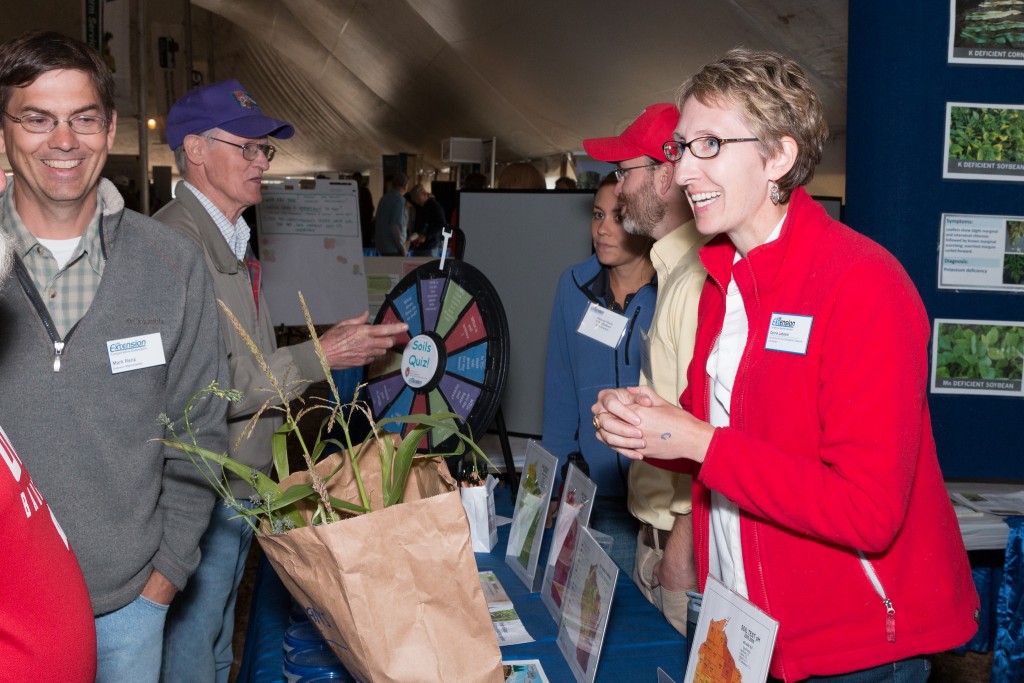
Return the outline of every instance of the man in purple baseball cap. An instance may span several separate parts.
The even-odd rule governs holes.
[[[168,143],[172,150],[179,148],[187,135],[199,135],[211,129],[218,128],[233,135],[246,138],[261,138],[269,136],[280,139],[288,139],[294,135],[294,128],[290,123],[264,115],[256,101],[237,80],[231,79],[198,88],[181,97],[172,107],[167,120],[166,135]]]
[[[619,136],[584,140],[584,148],[592,158],[617,164],[616,192],[623,205],[623,226],[630,233],[648,235],[656,240],[650,255],[658,276],[657,302],[650,330],[643,340],[641,383],[652,387],[662,397],[677,404],[687,382],[686,373],[693,350],[698,300],[707,273],[698,259],[698,250],[708,240],[697,232],[689,202],[672,180],[673,166],[664,155],[663,144],[671,139],[680,115],[674,103],[660,103],[647,106]],[[633,578],[646,597],[659,608],[674,627],[685,635],[687,608],[686,590],[695,590],[697,585],[693,556],[690,477],[667,472],[642,461],[632,461],[628,474],[627,509],[639,522]]]
[[[241,212],[261,201],[262,177],[277,152],[268,138],[287,139],[295,133],[292,124],[264,115],[254,98],[234,79],[191,90],[172,106],[167,119],[167,137],[183,180],[176,186],[175,199],[153,217],[189,236],[203,248],[217,298],[224,302],[245,329],[281,385],[292,387],[293,397],[324,375],[312,340],[282,348],[276,346],[274,329],[260,282],[260,265],[249,246],[250,229]],[[216,505],[200,545],[202,557],[199,567],[167,615],[162,681],[214,681],[226,683],[231,667],[235,601],[252,536],[250,526],[225,505]],[[244,439],[250,420],[276,392],[258,362],[222,311],[221,331],[229,362],[232,387],[243,392],[244,398],[228,407],[229,456],[269,475],[272,461],[271,437],[283,422],[280,411],[265,410]],[[384,354],[407,329],[406,324],[366,325],[368,313],[333,325],[319,340],[330,368],[339,369],[361,366]],[[254,491],[247,480],[228,478],[232,493],[242,505],[250,505]]]

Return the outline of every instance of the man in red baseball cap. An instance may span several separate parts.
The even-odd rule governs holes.
[[[674,103],[651,104],[618,136],[584,140],[584,148],[592,158],[616,164],[616,192],[623,204],[623,226],[629,233],[649,235],[656,240],[650,256],[658,274],[658,299],[651,328],[643,338],[641,383],[652,386],[659,395],[677,404],[686,384],[686,371],[693,351],[698,301],[706,273],[697,256],[706,239],[697,232],[688,200],[672,180],[673,166],[664,155],[663,144],[671,139],[680,115]],[[696,590],[697,583],[693,559],[690,477],[662,470],[640,460],[630,463],[627,504],[630,512],[640,523],[633,578],[646,597],[659,608],[676,629],[685,634],[687,605],[686,590]]]

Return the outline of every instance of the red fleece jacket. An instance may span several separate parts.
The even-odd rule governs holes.
[[[733,389],[730,427],[717,429],[693,486],[693,518],[697,569],[702,589],[707,577],[710,491],[719,491],[738,505],[749,599],[781,623],[770,672],[790,682],[810,676],[843,673],[958,646],[974,634],[979,603],[959,529],[938,466],[926,396],[929,320],[916,290],[900,264],[880,246],[832,219],[801,189],[794,191],[779,239],[756,248],[733,266],[734,247],[724,236],[711,241],[700,253],[709,275],[700,303],[696,346],[682,405],[699,419],[708,420],[710,386],[705,364],[723,325],[726,286],[735,275],[749,321],[749,334]],[[812,317],[806,354],[766,350],[767,331],[777,313]],[[869,560],[894,610],[894,623],[862,565],[858,550]],[[666,469],[686,470],[692,462],[651,460]]]

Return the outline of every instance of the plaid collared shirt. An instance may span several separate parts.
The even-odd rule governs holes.
[[[15,240],[16,249],[42,298],[61,338],[66,337],[67,333],[88,311],[99,285],[104,267],[99,230],[102,207],[98,192],[96,210],[78,245],[64,268],[58,268],[56,260],[48,249],[41,245],[24,224],[14,205],[13,198],[13,188],[9,187],[3,195],[2,212],[2,226]]]

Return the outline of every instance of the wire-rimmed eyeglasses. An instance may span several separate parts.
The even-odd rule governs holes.
[[[259,152],[263,152],[267,159],[268,163],[272,161],[276,153],[276,149],[273,145],[250,142],[243,144],[239,144],[235,143],[211,136],[206,136],[208,139],[217,141],[239,148],[244,159],[248,161],[252,161],[256,159]]]
[[[676,162],[681,159],[685,150],[689,149],[695,158],[710,159],[715,157],[720,153],[722,145],[729,143],[753,141],[760,141],[756,137],[723,139],[713,136],[700,136],[688,142],[680,141],[669,141],[664,143],[662,148],[665,156],[670,162]]]
[[[635,169],[655,167],[660,165],[664,162],[656,162],[652,163],[623,168],[617,168],[612,171],[616,177],[617,181],[622,181],[628,172]]]
[[[39,134],[48,133],[56,129],[60,122],[67,123],[73,132],[85,135],[97,134],[103,131],[109,123],[108,119],[92,114],[80,114],[63,121],[49,114],[35,113],[27,114],[21,117],[13,116],[4,110],[3,114],[29,132]]]

